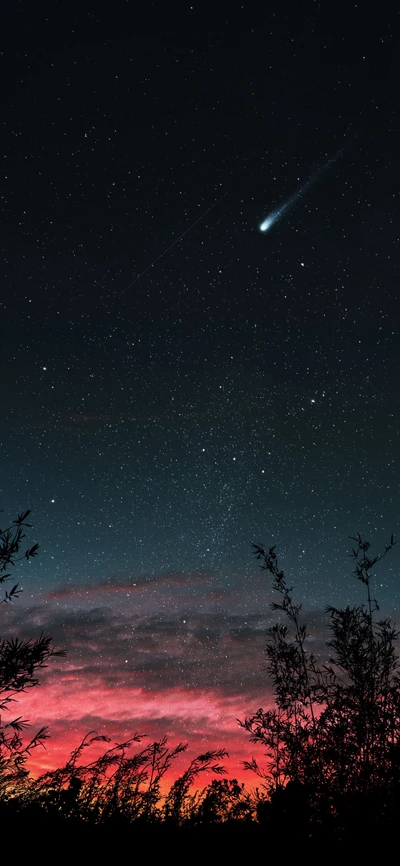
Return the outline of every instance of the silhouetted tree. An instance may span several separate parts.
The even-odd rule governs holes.
[[[37,672],[47,666],[47,662],[51,657],[64,655],[64,651],[55,651],[51,645],[51,638],[42,633],[39,638],[31,640],[7,639],[0,639],[0,713],[10,710],[10,704],[16,701],[14,696],[38,684]],[[48,735],[46,727],[41,728],[28,743],[24,744],[21,735],[23,730],[29,724],[20,716],[5,723],[0,715],[0,793],[4,796],[9,787],[11,780],[15,781],[24,776],[23,766],[33,748],[43,744]],[[28,560],[37,555],[39,545],[35,544],[20,555],[21,545],[26,536],[25,529],[31,527],[26,521],[31,511],[26,511],[15,520],[5,529],[0,529],[0,585],[10,580],[12,571],[20,560]],[[6,590],[0,603],[7,603],[18,597],[22,591],[16,582],[10,590]]]
[[[314,653],[307,648],[307,630],[301,619],[301,605],[295,603],[284,573],[279,567],[274,546],[266,552],[262,546],[253,545],[261,567],[272,575],[274,588],[281,600],[272,604],[272,609],[284,615],[290,628],[280,622],[269,629],[266,653],[277,706],[267,711],[261,709],[240,724],[251,734],[252,741],[265,745],[269,764],[266,775],[254,759],[244,765],[263,776],[271,796],[270,805],[281,804],[282,810],[291,809],[298,814],[300,801],[304,816],[312,814],[320,821],[334,815],[339,823],[346,810],[354,811],[354,803],[363,810],[364,819],[369,814],[376,820],[389,816],[400,792],[400,697],[399,660],[394,649],[398,633],[388,619],[377,619],[378,605],[371,593],[371,570],[394,546],[393,535],[382,555],[370,557],[370,544],[357,535],[351,555],[355,562],[354,575],[366,589],[366,603],[340,610],[330,606],[327,610],[330,638],[327,645],[332,656],[326,664],[318,662]]]

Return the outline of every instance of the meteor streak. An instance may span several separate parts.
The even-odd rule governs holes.
[[[164,250],[127,286],[123,290],[120,295],[120,297],[137,282],[170,250],[201,220],[228,194],[225,193],[205,211],[183,232]]]
[[[259,226],[259,230],[262,232],[266,232],[279,220],[284,216],[295,203],[299,199],[304,195],[307,191],[319,178],[341,155],[346,146],[343,146],[334,157],[329,160],[316,172],[289,198],[285,201],[276,209],[269,214]]]

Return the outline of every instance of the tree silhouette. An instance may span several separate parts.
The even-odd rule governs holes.
[[[329,820],[333,815],[339,824],[346,812],[360,810],[378,820],[389,819],[398,800],[400,789],[400,665],[394,646],[399,634],[388,619],[377,619],[379,607],[371,592],[371,571],[394,545],[393,535],[382,555],[370,557],[370,544],[356,535],[351,555],[355,564],[353,573],[366,589],[366,603],[340,610],[331,606],[326,609],[330,634],[327,646],[331,655],[327,663],[320,662],[307,646],[308,631],[301,621],[301,605],[295,603],[284,573],[279,567],[275,546],[266,551],[262,546],[253,545],[257,559],[261,561],[261,568],[272,574],[274,591],[280,595],[280,601],[272,603],[272,609],[283,615],[289,627],[280,621],[269,629],[266,652],[269,672],[273,683],[276,706],[268,711],[261,709],[240,723],[251,735],[251,740],[265,746],[269,764],[266,775],[254,759],[244,765],[262,776],[270,794],[270,805],[294,803],[297,813],[301,800],[304,814],[313,815],[315,820]]]
[[[42,633],[39,638],[25,641],[15,638],[0,640],[0,713],[10,710],[10,704],[14,703],[16,695],[38,684],[37,672],[47,666],[47,661],[54,656],[63,656],[65,652],[54,650],[51,645],[51,638]],[[4,795],[9,789],[11,779],[15,782],[25,776],[23,766],[33,748],[43,744],[48,737],[47,727],[41,728],[28,743],[23,744],[22,733],[29,723],[20,716],[5,723],[1,714],[0,719],[0,792]],[[26,536],[25,529],[31,526],[26,521],[31,511],[25,511],[5,529],[0,529],[0,585],[10,580],[12,571],[20,560],[27,561],[36,555],[39,545],[35,544],[20,555],[22,543]],[[21,590],[16,582],[10,590],[6,590],[0,603],[9,603],[20,595]]]

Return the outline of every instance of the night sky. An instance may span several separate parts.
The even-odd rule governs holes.
[[[235,721],[272,700],[263,653],[271,599],[270,580],[259,571],[249,543],[275,544],[318,643],[323,633],[323,607],[360,601],[360,587],[352,576],[348,536],[359,532],[379,550],[399,529],[399,439],[400,33],[394,11],[358,4],[292,3],[195,5],[115,2],[104,11],[99,3],[5,2],[2,54],[1,152],[3,156],[1,322],[1,503],[3,524],[27,508],[33,509],[29,542],[40,542],[40,557],[17,573],[25,590],[20,600],[1,610],[1,633],[34,638],[43,628],[68,655],[54,661],[18,709],[36,726],[49,723],[52,739],[37,758],[44,767],[57,765],[91,728],[117,739],[136,731],[190,742],[190,753],[225,746],[230,750],[230,773],[244,778],[239,761],[259,754]],[[375,595],[393,616],[400,609],[399,548],[395,548],[376,573]],[[302,193],[265,233],[259,225],[301,189]]]

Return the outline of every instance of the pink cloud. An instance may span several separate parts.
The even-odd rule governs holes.
[[[177,687],[160,694],[134,686],[110,690],[103,684],[100,675],[82,689],[82,680],[70,671],[62,678],[54,679],[42,687],[33,689],[26,693],[18,704],[25,717],[31,720],[33,732],[43,724],[49,724],[51,737],[45,750],[35,750],[29,763],[29,768],[35,775],[65,763],[70,753],[91,729],[119,741],[124,740],[136,732],[147,734],[152,740],[167,735],[172,746],[179,741],[188,742],[188,750],[178,766],[171,768],[171,779],[197,754],[207,749],[225,747],[229,752],[229,758],[224,761],[230,776],[254,784],[256,779],[244,771],[240,763],[254,753],[255,749],[237,723],[237,718],[244,718],[254,707],[245,706],[240,694],[224,695],[215,689],[203,690],[188,690]]]

